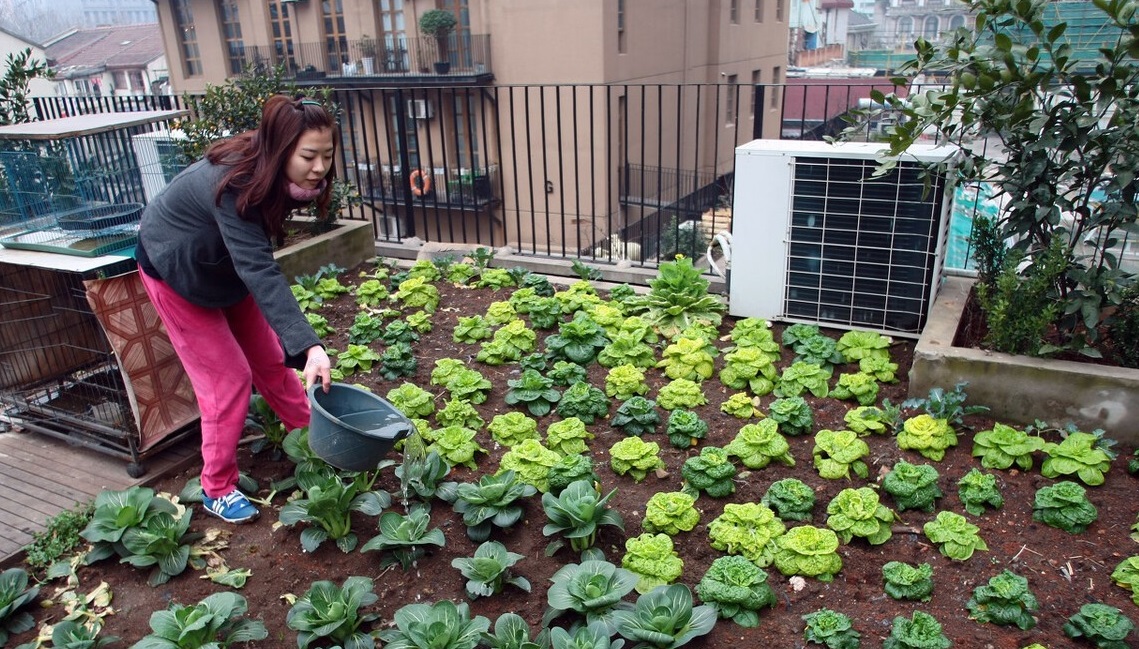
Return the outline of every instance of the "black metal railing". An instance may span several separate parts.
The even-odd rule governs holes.
[[[735,147],[753,138],[816,139],[839,132],[856,108],[871,109],[870,90],[891,91],[888,81],[877,79],[826,82],[794,80],[778,85],[736,86],[709,84],[662,85],[460,86],[384,86],[372,88],[332,86],[342,110],[342,140],[336,172],[359,188],[364,203],[347,211],[344,217],[371,220],[377,240],[398,241],[413,236],[423,240],[474,243],[494,247],[508,245],[525,254],[610,262],[622,259],[650,267],[678,253],[697,255],[718,231],[730,229]],[[193,107],[193,97],[36,97],[36,113],[40,119],[94,112]],[[861,136],[876,140],[898,115],[880,110]]]

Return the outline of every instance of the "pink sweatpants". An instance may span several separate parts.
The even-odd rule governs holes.
[[[190,303],[176,293],[164,282],[139,271],[142,282],[166,329],[172,344],[192,384],[201,414],[202,458],[201,484],[206,495],[215,498],[228,494],[236,485],[239,477],[236,454],[248,411],[252,384],[290,430],[307,426],[310,420],[310,405],[302,384],[295,371],[284,366],[284,353],[279,340],[251,296],[228,308],[205,308]]]

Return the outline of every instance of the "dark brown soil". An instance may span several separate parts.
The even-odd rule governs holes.
[[[710,634],[689,644],[694,647],[804,647],[802,616],[825,606],[850,615],[865,647],[881,647],[895,618],[921,610],[936,617],[954,647],[1016,649],[1037,642],[1051,649],[1086,646],[1068,639],[1060,628],[1086,602],[1104,602],[1139,620],[1129,592],[1112,584],[1110,574],[1121,560],[1138,552],[1128,533],[1139,511],[1135,480],[1126,470],[1131,448],[1120,448],[1104,485],[1087,490],[1100,518],[1085,532],[1076,536],[1032,520],[1035,491],[1056,481],[1040,476],[1040,455],[1032,471],[997,471],[1005,506],[980,517],[969,516],[990,548],[966,561],[949,560],[922,534],[922,525],[937,514],[904,510],[890,540],[877,547],[858,539],[839,548],[844,567],[831,584],[808,578],[800,589],[773,567],[766,569],[779,604],[762,612],[760,627],[748,630],[721,620]],[[394,611],[407,603],[443,600],[465,601],[464,578],[450,565],[453,558],[473,555],[476,544],[467,539],[461,519],[445,502],[434,502],[431,519],[446,533],[447,546],[420,560],[415,570],[381,569],[379,553],[343,553],[328,541],[311,555],[300,550],[300,525],[289,529],[275,524],[288,494],[276,494],[256,524],[226,528],[232,535],[222,556],[231,568],[249,568],[253,574],[241,593],[249,602],[249,616],[263,619],[271,636],[262,646],[295,647],[296,633],[286,627],[287,594],[301,595],[318,579],[339,583],[352,574],[374,578],[379,618],[373,629],[389,625]],[[824,480],[812,466],[813,435],[788,438],[796,466],[773,465],[737,480],[737,492],[727,499],[700,498],[701,522],[695,529],[674,538],[685,569],[680,581],[694,587],[719,553],[708,542],[708,525],[728,503],[758,502],[772,481],[794,476],[816,488],[816,504],[810,524],[825,526],[827,504],[841,489],[873,484],[900,459],[936,467],[943,496],[936,509],[965,513],[957,495],[957,479],[979,463],[971,457],[972,431],[992,428],[990,419],[973,416],[943,460],[934,464],[911,451],[900,451],[892,435],[868,437],[870,479]],[[455,344],[450,336],[459,316],[484,313],[490,301],[507,299],[509,292],[453,287],[441,282],[442,306],[433,318],[434,330],[415,344],[419,369],[413,377],[388,382],[374,374],[350,377],[382,396],[406,379],[435,392],[440,406],[446,395],[428,381],[435,359],[449,357],[467,360],[495,385],[488,401],[477,407],[485,421],[510,409],[503,401],[507,380],[517,375],[517,365],[493,367],[473,361],[478,346]],[[132,642],[147,634],[150,613],[173,602],[192,604],[221,589],[191,569],[158,589],[147,586],[146,573],[109,560],[80,570],[81,592],[108,581],[113,592],[115,614],[107,619],[106,632]],[[515,568],[534,585],[530,595],[508,586],[503,594],[471,601],[472,612],[494,620],[504,612],[515,611],[536,628],[542,619],[550,577],[561,565],[578,560],[566,547],[549,558],[543,553],[550,539],[541,534],[545,519],[538,497],[527,503],[524,521],[509,531],[496,530],[491,536],[525,557]],[[654,492],[679,490],[683,461],[700,450],[675,450],[661,433],[650,437],[660,443],[668,474],[636,483],[609,470],[607,451],[623,434],[602,422],[588,427],[597,437],[589,444],[605,491],[617,488],[612,504],[625,519],[625,533],[606,528],[597,544],[611,562],[620,563],[626,538],[641,534],[644,504]],[[1026,577],[1039,603],[1036,628],[1026,631],[970,621],[965,604],[973,590],[1006,568]],[[931,564],[936,586],[930,602],[894,601],[883,592],[882,565],[891,560]],[[704,445],[724,446],[745,423],[721,413],[718,406],[731,394],[714,377],[703,385],[710,404],[697,410],[711,427]],[[268,497],[268,483],[292,474],[292,464],[263,453],[252,457],[247,447],[241,453],[241,467],[263,485],[259,497]],[[882,386],[879,398],[897,404],[907,399],[905,378],[912,360],[913,342],[899,338],[891,350],[902,382]],[[342,297],[320,308],[337,332],[327,344],[341,350],[357,308],[351,297]],[[852,402],[808,397],[815,410],[815,429],[841,429]],[[469,481],[497,469],[502,452],[483,429],[478,440],[491,454],[478,456],[479,471],[452,470],[451,479]],[[157,480],[157,489],[177,494],[200,467]],[[352,526],[362,544],[377,534],[376,518],[359,515]],[[196,531],[220,525],[196,509],[192,526]],[[603,386],[606,369],[594,364],[589,369],[592,385]],[[58,615],[51,608],[34,611],[39,623],[52,622]],[[399,485],[388,470],[379,486],[393,493]],[[665,377],[654,371],[650,378],[653,398]],[[558,418],[552,414],[540,420],[540,431]],[[347,281],[360,282],[356,268],[343,276]],[[895,509],[893,499],[883,492],[882,502]],[[764,411],[775,397],[762,397]],[[734,322],[726,318],[722,331],[726,333]],[[31,639],[24,633],[13,644]]]

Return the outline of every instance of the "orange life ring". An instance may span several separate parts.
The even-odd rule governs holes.
[[[418,198],[428,194],[432,191],[432,179],[423,169],[417,169],[411,173],[409,181],[411,193]]]

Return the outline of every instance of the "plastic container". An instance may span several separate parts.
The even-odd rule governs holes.
[[[398,441],[407,437],[414,428],[414,424],[390,403],[366,390],[347,384],[333,383],[327,394],[319,383],[309,388],[308,395],[312,409],[308,439],[310,447],[316,455],[337,469],[352,471],[365,471],[375,469],[378,464]]]

